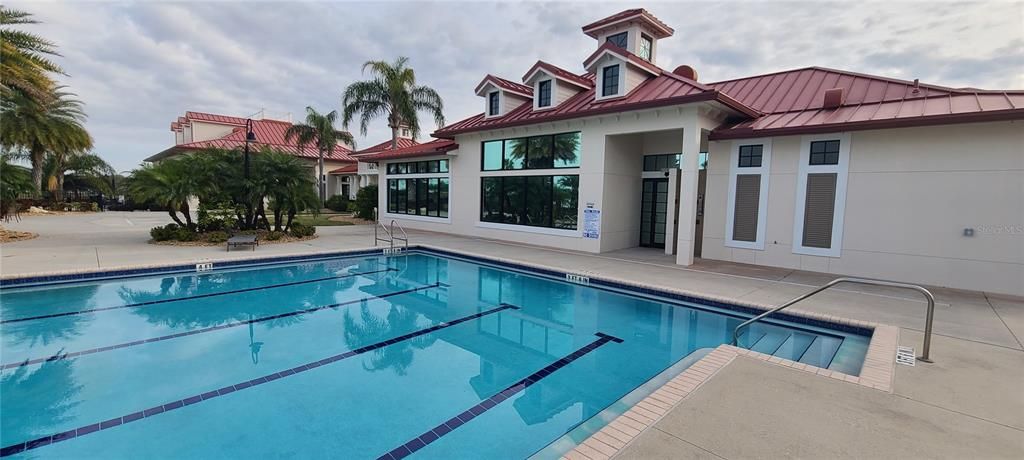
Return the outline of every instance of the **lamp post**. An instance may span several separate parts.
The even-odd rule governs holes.
[[[250,177],[250,143],[256,141],[256,137],[252,129],[252,119],[246,119],[246,133],[244,149],[244,176],[247,181]]]

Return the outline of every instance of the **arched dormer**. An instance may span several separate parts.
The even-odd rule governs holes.
[[[475,93],[484,98],[485,102],[484,118],[493,118],[502,116],[510,112],[524,103],[533,101],[533,88],[488,74],[476,87]]]

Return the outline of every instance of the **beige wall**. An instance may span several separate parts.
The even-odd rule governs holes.
[[[1024,129],[1021,121],[851,132],[850,153],[841,256],[827,257],[793,254],[792,247],[800,136],[773,138],[764,250],[730,248],[724,245],[731,141],[712,142],[710,149],[702,257],[706,258],[903,281],[1019,295],[1024,293]],[[974,228],[974,237],[962,236],[965,228]]]
[[[186,142],[196,142],[221,138],[231,133],[235,126],[203,122],[191,120],[191,138],[186,140]]]

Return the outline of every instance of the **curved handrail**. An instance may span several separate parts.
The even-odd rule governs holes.
[[[391,228],[389,234],[391,236],[392,240],[397,239],[403,241],[405,249],[408,249],[408,235],[405,229],[399,224],[398,224],[396,220],[392,219],[390,226]],[[394,235],[394,230],[396,226],[402,232],[403,238],[396,238]]]
[[[385,241],[389,242],[391,249],[394,245],[392,231],[385,226],[383,222],[378,221],[374,228],[374,236],[375,240],[374,245],[375,247],[379,241]],[[383,230],[388,238],[380,238],[378,235],[378,229]]]
[[[917,359],[923,362],[932,363],[929,357],[935,304],[934,296],[926,289],[917,285],[880,280],[861,278],[853,278],[841,277],[811,291],[795,298],[775,308],[760,314],[738,325],[733,332],[733,344],[738,346],[738,338],[741,329],[768,316],[816,294],[838,284],[846,283],[872,285],[894,287],[914,290],[923,294],[928,302],[922,354]]]

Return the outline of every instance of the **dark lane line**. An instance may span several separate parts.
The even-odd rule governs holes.
[[[597,332],[598,339],[523,379],[432,429],[379,457],[378,460],[397,460],[405,457],[433,442],[511,397],[556,371],[605,344],[609,342],[622,343],[623,339]]]
[[[3,447],[0,451],[0,457],[10,456],[24,451],[71,439],[91,433],[142,419],[221,396],[247,388],[256,386],[376,350],[390,345],[434,332],[488,315],[510,309],[520,308],[506,303],[495,308],[447,322],[443,322],[430,327],[406,334],[395,338],[365,346],[326,358],[236,384],[227,386],[216,390],[185,398],[119,417],[21,443]]]
[[[29,317],[4,320],[0,320],[0,324],[3,324],[51,318],[83,314],[88,313],[146,306],[188,300],[212,297],[247,292],[291,286],[359,276],[394,271],[398,270],[394,268],[366,272],[354,273],[343,275],[271,285],[220,292],[210,293],[185,297],[169,299],[163,299],[118,306],[104,307]]]
[[[275,315],[228,323],[221,325],[177,333],[168,335],[122,343],[108,346],[68,353],[59,352],[51,356],[43,358],[27,359],[23,361],[4,364],[0,366],[0,370],[24,366],[49,361],[55,361],[87,355],[149,343],[156,342],[229,328],[251,324],[309,313],[330,308],[334,308],[377,299],[381,299],[403,294],[444,286],[443,282],[410,289],[347,301],[335,304],[324,305]]]

